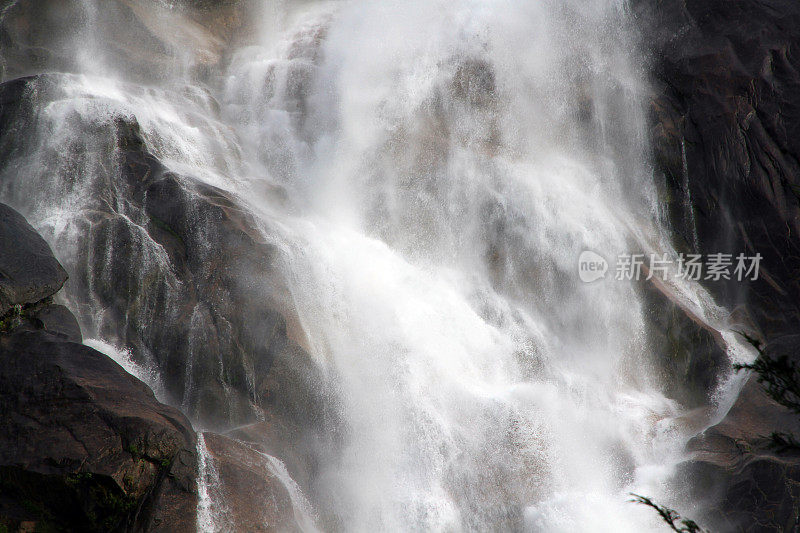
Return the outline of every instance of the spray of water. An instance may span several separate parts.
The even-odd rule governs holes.
[[[198,496],[197,523],[199,531],[210,533],[220,533],[232,531],[228,510],[222,495],[222,483],[213,458],[207,448],[204,435],[201,431],[197,436],[198,471],[197,486]]]
[[[132,359],[131,351],[127,349],[122,349],[98,339],[85,339],[84,344],[93,348],[111,358],[127,372],[148,385],[154,393],[158,400],[163,402],[168,400],[165,388],[160,376],[159,370],[153,361],[142,364],[138,363]]]

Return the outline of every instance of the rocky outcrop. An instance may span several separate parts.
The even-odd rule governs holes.
[[[147,531],[192,532],[197,530],[197,472],[204,473],[210,517],[240,531],[299,531],[313,523],[308,504],[292,476],[309,483],[306,463],[292,442],[292,432],[279,417],[235,430],[236,438],[204,432],[202,466],[198,465],[196,438],[190,423],[179,411],[158,402],[149,388],[102,353],[81,344],[81,332],[76,320],[66,307],[51,302],[66,276],[47,244],[19,213],[0,203],[0,234],[4,245],[0,252],[0,264],[11,264],[16,268],[3,270],[2,286],[27,288],[23,291],[7,290],[9,311],[0,331],[0,529],[15,531]],[[290,457],[290,469],[266,451]]]
[[[707,284],[718,301],[733,311],[737,326],[770,341],[768,351],[800,358],[800,344],[792,340],[800,322],[800,130],[800,4],[790,0],[744,1],[708,0],[638,0],[634,9],[652,52],[653,81],[652,128],[657,169],[663,175],[671,222],[679,236],[677,245],[683,251],[706,254],[724,253],[762,256],[759,280],[748,283],[733,281]],[[792,531],[797,523],[800,474],[800,458],[774,453],[760,436],[775,431],[798,431],[798,419],[770,400],[752,378],[725,419],[696,438],[690,445],[696,459],[683,465],[679,486],[695,486],[689,501],[700,502],[696,517],[714,531]]]
[[[304,380],[314,384],[313,368],[302,348],[303,336],[291,314],[291,306],[277,272],[278,250],[269,237],[269,228],[260,227],[250,213],[229,193],[169,170],[153,155],[135,117],[110,114],[94,121],[74,113],[63,119],[73,121],[74,131],[85,132],[80,139],[72,139],[42,179],[19,177],[40,162],[33,160],[20,139],[39,139],[49,127],[39,113],[48,103],[69,97],[64,88],[71,78],[56,74],[15,80],[0,87],[0,192],[22,210],[32,209],[26,199],[45,196],[57,203],[74,194],[67,223],[70,231],[50,237],[65,256],[70,279],[65,288],[88,335],[115,340],[133,350],[134,359],[156,361],[170,397],[190,415],[213,427],[228,427],[255,421],[265,409],[280,417],[300,405],[311,406],[316,392],[303,387]],[[321,415],[317,407],[294,420],[312,421]]]
[[[312,523],[303,496],[283,469],[282,463],[247,444],[231,438],[206,432],[203,436],[207,452],[205,468],[213,516],[222,517],[232,530],[254,532],[279,532],[304,531],[303,527]]]
[[[180,412],[158,402],[149,388],[103,354],[81,344],[76,320],[66,308],[49,301],[64,279],[63,271],[45,242],[28,225],[22,216],[0,203],[0,234],[5,238],[0,254],[0,265],[12,258],[25,271],[35,274],[26,283],[32,290],[12,293],[13,316],[7,316],[0,337],[0,526],[10,530],[87,531],[194,531],[197,499],[195,437],[191,425]],[[15,271],[13,277],[5,276],[4,282],[19,283],[22,275]],[[39,266],[47,265],[51,276],[40,276]],[[32,295],[43,297],[31,303]]]
[[[263,421],[236,428],[225,435],[230,438],[245,444],[254,450],[280,459],[285,466],[292,479],[300,486],[308,490],[312,485],[312,475],[315,471],[316,465],[309,460],[314,456],[313,450],[314,442],[303,439],[298,435],[293,435],[291,429],[284,426],[282,420],[276,417],[270,417]]]
[[[330,449],[335,406],[327,401],[315,364],[302,347],[303,339],[278,271],[281,252],[267,227],[260,226],[238,198],[222,190],[170,170],[154,154],[147,136],[133,116],[109,113],[95,118],[77,112],[58,117],[55,125],[69,123],[69,131],[83,132],[57,143],[55,150],[42,150],[35,138],[45,142],[53,124],[44,119],[45,110],[75,97],[66,92],[74,80],[68,76],[52,74],[14,80],[0,86],[0,196],[12,202],[34,220],[59,253],[70,275],[62,294],[80,321],[86,338],[100,338],[130,349],[132,360],[157,367],[168,401],[208,428],[221,430],[250,423],[235,433],[253,448],[280,459],[306,492],[317,467],[319,449]],[[50,307],[36,312],[37,326],[66,340],[78,340],[79,330],[58,315],[67,309]],[[67,207],[56,231],[48,221],[61,204]],[[103,105],[96,96],[80,95],[80,101]],[[44,213],[35,209],[45,204]]]
[[[669,291],[654,280],[642,282],[640,288],[651,349],[658,367],[664,394],[687,408],[706,406],[710,403],[722,377],[731,370],[725,343],[718,332],[709,327],[688,309],[680,304]]]
[[[685,500],[696,502],[698,514],[702,515],[703,525],[713,531],[794,531],[800,519],[800,457],[792,453],[782,452],[771,447],[769,435],[774,432],[786,432],[800,435],[800,418],[769,398],[754,377],[750,377],[730,411],[722,421],[696,437],[689,443],[692,460],[682,464],[677,475],[677,486],[690,488]],[[776,340],[767,347],[768,353],[775,355],[797,352],[800,347],[800,336],[790,336]]]
[[[637,12],[653,52],[654,92],[652,103],[654,148],[659,170],[664,174],[672,223],[682,238],[679,247],[699,253],[762,254],[760,279],[752,283],[731,282],[709,284],[709,288],[728,309],[746,306],[751,321],[766,338],[793,332],[800,320],[800,176],[800,60],[795,51],[800,42],[800,4],[790,0],[746,1],[706,0],[664,0],[657,2],[637,1]]]

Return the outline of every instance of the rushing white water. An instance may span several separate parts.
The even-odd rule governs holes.
[[[199,531],[211,533],[226,532],[231,530],[231,524],[228,516],[229,512],[222,496],[221,480],[213,459],[207,448],[204,435],[201,431],[197,436],[198,471],[197,486],[198,495],[197,522]]]
[[[612,0],[516,2],[505,0],[348,1],[271,3],[259,42],[236,50],[217,74],[220,82],[204,85],[192,79],[185,54],[176,54],[182,67],[155,87],[140,88],[125,82],[89,40],[79,46],[82,74],[62,78],[68,95],[42,110],[49,134],[40,153],[43,159],[73,134],[68,125],[75,114],[106,127],[114,115],[136,115],[150,149],[169,167],[226,190],[263,218],[265,233],[274,242],[310,357],[321,371],[344,426],[341,449],[319,451],[320,465],[310,498],[321,528],[354,531],[460,530],[641,531],[658,527],[654,514],[627,502],[629,491],[671,500],[666,482],[689,434],[680,423],[680,405],[661,394],[639,292],[634,284],[610,280],[584,285],[576,273],[581,250],[595,250],[610,258],[634,251],[669,252],[669,229],[662,226],[647,157],[644,76],[624,2]],[[48,199],[29,209],[66,255],[81,231],[74,214],[88,207],[83,186],[55,185]],[[215,470],[200,435],[199,525],[202,530],[218,530],[226,504],[214,500]],[[725,313],[695,284],[672,286],[674,295],[711,328],[725,330]],[[171,284],[164,251],[143,236],[136,244]],[[737,387],[732,380],[719,392],[721,413],[729,407]],[[34,183],[45,183],[50,165],[38,162]],[[272,472],[293,487],[283,466],[269,459]],[[188,366],[183,404],[188,410],[193,372]],[[275,186],[285,190],[288,200],[280,204],[269,197]],[[88,157],[81,169],[103,164]],[[89,19],[96,4],[86,2]]]
[[[306,498],[301,489],[291,477],[283,462],[275,457],[254,450],[264,459],[268,475],[273,476],[280,481],[288,493],[290,498],[296,523],[300,529],[305,533],[318,533],[314,518],[313,508]]]
[[[106,355],[112,359],[129,373],[149,386],[152,390],[159,401],[167,401],[167,396],[165,392],[165,388],[160,376],[158,367],[152,362],[145,364],[138,363],[132,359],[130,350],[117,347],[99,339],[84,339],[84,344]]]
[[[334,12],[306,12],[284,43],[243,51],[234,61],[227,95],[261,144],[255,150],[277,178],[306,202],[301,220],[293,223],[298,242],[286,247],[293,292],[312,353],[336,385],[350,434],[340,458],[328,464],[318,482],[319,506],[354,530],[526,528],[545,531],[638,531],[653,524],[649,516],[625,502],[628,490],[658,493],[656,465],[669,464],[681,443],[669,421],[677,407],[654,391],[640,304],[632,286],[620,284],[581,285],[574,268],[581,249],[600,250],[612,257],[627,250],[632,237],[626,228],[651,219],[652,199],[643,159],[641,87],[627,53],[622,8],[606,2],[517,4],[506,2],[382,2],[347,5]],[[581,122],[582,106],[590,106],[589,117]]]

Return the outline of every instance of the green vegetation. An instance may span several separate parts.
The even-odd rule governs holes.
[[[82,472],[80,473],[71,474],[66,477],[65,482],[68,486],[73,487],[77,486],[83,482],[92,480],[93,474],[89,472]]]
[[[630,501],[634,503],[638,503],[653,508],[660,516],[665,523],[674,531],[678,533],[708,533],[708,531],[702,528],[693,520],[681,517],[675,510],[657,504],[647,497],[631,493],[633,497]]]
[[[782,406],[788,409],[796,415],[800,416],[800,366],[785,354],[775,357],[767,354],[759,341],[742,332],[738,332],[758,351],[759,357],[751,364],[737,364],[733,366],[737,371],[746,370],[754,372],[757,376],[757,380],[769,397]],[[770,441],[770,447],[779,453],[800,452],[800,442],[796,436],[785,432],[774,432],[765,438]]]
[[[24,499],[20,501],[20,505],[27,511],[36,518],[35,533],[54,533],[62,530],[56,526],[56,521],[50,512],[39,502],[28,499]],[[7,526],[4,526],[7,532],[8,531]]]
[[[141,457],[141,453],[138,448],[135,444],[130,444],[124,449],[128,452],[135,457]]]
[[[17,304],[0,318],[0,333],[7,333],[13,330],[20,324],[22,315],[22,305]]]
[[[96,511],[87,511],[87,517],[94,528],[98,531],[111,531],[116,529],[135,509],[138,503],[136,499],[118,491],[114,491],[102,485],[93,485],[90,490],[91,499],[97,504]]]

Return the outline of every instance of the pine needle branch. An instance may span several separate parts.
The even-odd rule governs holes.
[[[694,521],[680,516],[678,512],[674,510],[657,504],[651,499],[647,497],[631,493],[632,498],[629,502],[645,505],[655,510],[666,524],[674,531],[678,533],[709,533],[708,530],[703,529]]]

